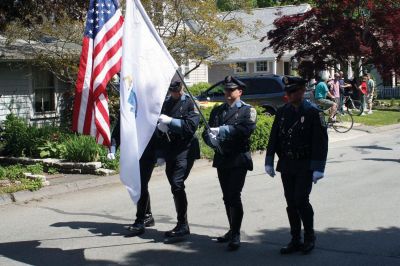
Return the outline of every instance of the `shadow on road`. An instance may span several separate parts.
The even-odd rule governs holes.
[[[289,235],[287,227],[274,230],[262,230],[255,235],[243,237],[242,247],[236,252],[227,251],[226,244],[219,244],[212,240],[212,236],[198,234],[192,226],[193,233],[183,241],[160,248],[160,244],[144,243],[151,248],[135,251],[135,246],[145,244],[137,243],[136,238],[131,238],[133,243],[121,243],[116,245],[91,247],[102,250],[103,255],[112,252],[115,257],[116,247],[132,246],[132,253],[124,259],[122,265],[253,265],[353,265],[371,264],[390,265],[400,264],[400,227],[383,228],[369,231],[352,230],[333,228],[317,232],[317,248],[311,255],[307,256],[296,254],[289,256],[279,256],[279,248],[288,241]],[[47,240],[35,240],[33,241],[9,242],[0,244],[0,255],[18,262],[33,265],[117,265],[116,261],[96,260],[85,259],[84,248],[65,250],[58,248],[39,247]],[[54,224],[55,227],[69,227],[73,229],[86,228],[95,235],[91,242],[96,244],[96,237],[108,236],[121,237],[125,235],[122,224],[87,222],[67,222]],[[152,228],[139,238],[146,239],[151,239],[157,242],[163,242],[163,233]],[[113,246],[112,251],[106,249]]]
[[[393,159],[377,158],[364,158],[363,160],[375,161],[386,162],[395,162],[400,163],[400,159]]]
[[[366,149],[381,150],[394,150],[391,148],[389,148],[376,145],[371,145],[367,146],[353,146],[353,148],[358,149]]]

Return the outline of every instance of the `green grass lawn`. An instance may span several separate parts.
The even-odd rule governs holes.
[[[394,111],[385,111],[373,110],[373,114],[361,116],[353,116],[354,120],[355,123],[359,123],[370,126],[380,126],[393,124],[400,123],[400,112]]]

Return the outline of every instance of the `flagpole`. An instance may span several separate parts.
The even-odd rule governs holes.
[[[204,121],[205,126],[210,133],[211,129],[208,123],[200,109],[200,108],[197,103],[193,96],[184,80],[184,78],[178,69],[176,72],[178,75],[185,89],[193,102],[195,107],[198,111],[202,120]],[[223,154],[223,152],[221,147],[218,142],[216,146],[216,147],[219,153],[222,154]]]

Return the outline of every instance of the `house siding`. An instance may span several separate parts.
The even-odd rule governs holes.
[[[13,113],[24,119],[28,121],[29,120],[32,107],[31,78],[30,71],[29,67],[23,66],[19,66],[15,64],[11,63],[0,63],[0,122],[4,120],[8,114]]]
[[[247,62],[248,71],[244,73],[235,73],[234,68],[231,66],[234,64],[215,64],[209,67],[209,74],[208,72],[209,83],[214,83],[218,82],[222,80],[227,76],[229,75],[238,76],[253,76],[265,74],[273,74],[273,62],[267,59],[268,63],[268,71],[266,72],[255,72],[255,68],[256,62]],[[284,61],[281,60],[277,62],[277,75],[283,75],[284,73]]]
[[[193,85],[194,84],[202,82],[208,82],[208,66],[205,64],[201,64],[199,67],[189,74],[189,77],[185,77],[185,83],[189,86]],[[191,62],[189,65],[189,69],[191,69],[195,67],[195,63]],[[184,68],[184,66],[180,67],[183,68]]]
[[[60,112],[64,103],[62,97],[63,93],[69,89],[69,85],[55,79],[55,103],[56,111],[43,114],[34,113],[34,96],[32,76],[33,71],[38,71],[33,68],[20,63],[10,62],[0,62],[0,123],[5,120],[8,114],[12,113],[25,120],[31,124],[40,126],[46,124],[51,124],[58,125],[60,121]]]

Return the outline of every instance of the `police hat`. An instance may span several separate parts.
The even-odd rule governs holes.
[[[307,84],[307,80],[304,79],[300,77],[288,76],[284,76],[282,79],[283,82],[285,86],[285,91],[288,92],[293,92],[304,87],[305,84]]]
[[[223,83],[225,89],[232,90],[240,88],[242,89],[246,88],[246,84],[237,79],[231,76],[226,76]]]
[[[176,82],[172,82],[169,87],[169,91],[175,92],[179,92],[181,89],[181,82],[179,81],[174,81]]]

